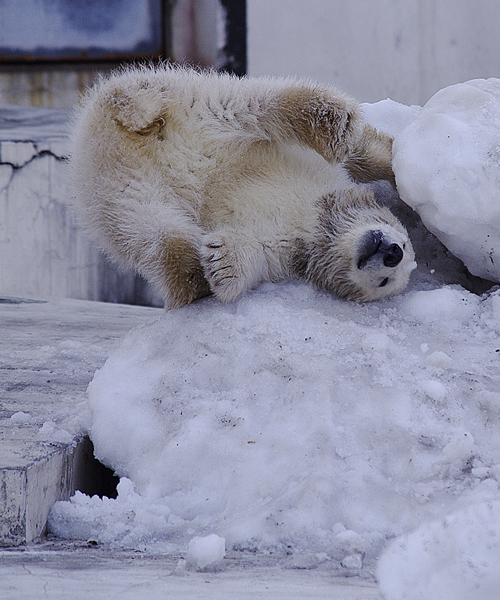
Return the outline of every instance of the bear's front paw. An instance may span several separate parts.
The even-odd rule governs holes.
[[[226,232],[208,234],[204,238],[200,254],[201,262],[205,277],[209,284],[212,291],[221,301],[226,302],[233,300],[262,280],[262,275],[264,259],[262,250],[256,241],[236,232]]]
[[[213,293],[222,301],[227,302],[234,299],[244,291],[245,286],[240,273],[236,266],[238,261],[234,252],[229,249],[221,237],[213,237],[207,238],[201,249],[201,262],[204,272],[205,277],[208,282]]]

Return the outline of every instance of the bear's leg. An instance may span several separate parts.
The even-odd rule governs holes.
[[[166,205],[163,201],[137,202],[137,198],[126,198],[122,195],[121,202],[115,206],[110,203],[94,213],[94,230],[101,232],[101,240],[106,242],[103,248],[112,256],[123,261],[138,272],[155,286],[164,299],[166,309],[178,307],[210,294],[210,287],[204,277],[199,249],[204,231],[191,218],[178,208]],[[144,182],[144,189],[154,195],[154,186],[148,187],[148,182]]]
[[[365,125],[363,135],[359,140],[359,142],[353,149],[344,163],[344,165],[352,179],[358,183],[367,183],[383,179],[390,181],[394,188],[396,187],[394,174],[392,168],[392,147],[393,139],[390,135],[378,131],[369,125]]]
[[[278,95],[270,105],[263,121],[269,135],[283,139],[294,139],[314,149],[329,162],[342,162],[357,144],[363,128],[363,119],[358,103],[330,88],[322,88],[318,86],[298,85],[291,85],[279,91]]]
[[[162,249],[158,257],[157,272],[149,279],[156,279],[157,285],[163,293],[165,300],[165,308],[170,309],[185,305],[210,294],[210,287],[204,276],[199,253],[193,242],[180,234],[173,234],[165,238]],[[149,270],[155,265],[150,265]]]
[[[255,238],[238,231],[230,230],[223,230],[210,233],[204,236],[201,252],[201,261],[206,279],[209,283],[212,291],[222,302],[229,302],[256,285],[268,279],[268,269],[263,247]]]

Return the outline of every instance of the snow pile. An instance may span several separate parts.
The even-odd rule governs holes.
[[[385,553],[380,561],[378,572],[381,583],[381,590],[387,600],[418,600],[439,598],[439,600],[498,600],[500,591],[500,501],[488,503],[481,503],[470,506],[447,517],[442,520],[423,525],[414,532],[397,539]]]
[[[451,86],[436,93],[425,105],[416,119],[397,136],[394,145],[394,168],[399,192],[404,201],[417,211],[425,225],[444,243],[447,248],[463,261],[473,274],[494,281],[500,281],[500,204],[498,197],[500,186],[500,79],[471,81]]]
[[[153,540],[157,531],[164,531],[168,529],[170,511],[164,503],[146,502],[135,490],[134,482],[123,476],[117,486],[118,495],[116,500],[105,497],[101,499],[97,496],[90,497],[78,491],[74,495],[70,502],[59,502],[54,505],[50,516],[50,520],[56,530],[64,537],[75,539],[93,540],[112,545],[128,548],[143,548],[145,540]]]
[[[415,105],[408,106],[389,99],[386,99],[375,103],[365,103],[361,104],[365,120],[378,130],[383,131],[393,136],[397,135],[413,122],[417,118],[423,108]]]
[[[99,458],[128,482],[116,500],[88,498],[79,493],[69,502],[58,503],[51,514],[51,529],[61,537],[93,538],[122,545],[162,545],[167,551],[184,551],[192,538],[214,534],[225,539],[228,548],[251,549],[307,557],[310,567],[329,560],[335,569],[350,573],[372,564],[390,537],[412,530],[426,520],[444,516],[467,504],[497,499],[500,474],[500,291],[481,298],[458,287],[412,292],[375,304],[361,305],[341,301],[297,282],[279,285],[265,285],[235,303],[223,305],[211,298],[166,314],[159,319],[132,331],[95,377],[88,390],[92,414],[91,435]]]

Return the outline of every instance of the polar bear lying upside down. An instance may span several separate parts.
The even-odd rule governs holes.
[[[98,83],[86,96],[76,116],[72,161],[78,202],[83,208],[90,231],[108,254],[133,267],[159,289],[167,308],[178,307],[212,293],[223,301],[230,301],[263,281],[277,281],[296,276],[350,300],[371,301],[399,292],[405,287],[414,264],[414,253],[405,228],[386,208],[378,206],[366,182],[392,178],[390,137],[365,124],[357,103],[331,88],[293,79],[244,79],[164,65],[160,67],[133,67],[116,73]]]

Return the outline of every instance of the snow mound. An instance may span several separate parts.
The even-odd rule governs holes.
[[[51,514],[50,529],[61,537],[93,538],[122,545],[162,545],[170,551],[184,552],[193,537],[217,536],[225,539],[227,548],[291,553],[312,567],[325,560],[341,572],[352,573],[371,568],[389,539],[409,531],[428,520],[443,517],[464,505],[498,498],[500,471],[500,399],[499,292],[480,298],[458,287],[412,292],[375,304],[364,305],[340,301],[305,284],[264,285],[233,304],[223,305],[210,298],[174,311],[129,333],[88,387],[92,416],[91,435],[98,458],[122,477],[117,500],[88,498],[79,493],[69,501],[57,503]]]
[[[479,503],[456,512],[439,521],[424,524],[414,532],[397,539],[386,551],[379,562],[378,573],[380,588],[386,600],[418,600],[439,598],[439,600],[498,600],[500,589],[500,501],[488,503]]]
[[[493,281],[500,281],[500,203],[497,196],[500,185],[500,79],[478,79],[441,89],[427,102],[415,120],[396,136],[393,149],[393,166],[401,199],[417,211],[426,227],[435,234],[450,251],[463,261],[472,274]]]

